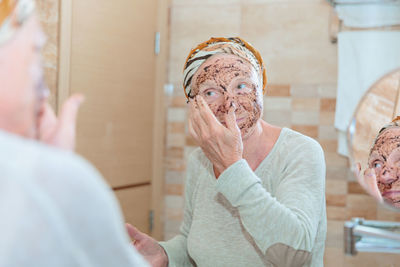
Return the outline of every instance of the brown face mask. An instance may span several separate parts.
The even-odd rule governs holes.
[[[246,138],[254,129],[256,123],[261,117],[263,106],[262,92],[260,79],[253,67],[246,61],[234,55],[224,54],[219,54],[211,57],[199,68],[193,77],[192,82],[192,95],[195,96],[199,94],[203,97],[218,120],[225,125],[225,116],[228,112],[231,106],[235,106],[235,113],[237,122],[242,134],[242,138]]]
[[[400,207],[400,135],[400,127],[395,127],[384,130],[377,139],[369,157],[369,168],[373,168],[375,170],[378,187],[385,201],[393,205]]]

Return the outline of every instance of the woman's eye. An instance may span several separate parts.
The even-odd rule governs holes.
[[[374,168],[381,168],[382,166],[382,164],[378,162],[377,162],[375,163],[374,164]]]
[[[215,94],[215,92],[211,91],[207,91],[206,94],[206,96],[214,96]]]
[[[243,83],[238,85],[238,89],[242,89],[246,88],[246,85]]]

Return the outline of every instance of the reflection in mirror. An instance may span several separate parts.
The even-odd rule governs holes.
[[[400,116],[391,121],[395,114],[398,114],[399,105],[400,69],[386,75],[373,85],[360,102],[348,130],[349,148],[353,168],[358,181],[363,188],[371,195],[381,203],[386,203],[395,208],[400,208]]]

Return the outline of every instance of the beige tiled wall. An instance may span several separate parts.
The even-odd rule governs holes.
[[[181,73],[185,58],[192,47],[212,36],[242,36],[260,50],[267,66],[268,84],[267,94],[264,99],[264,119],[270,123],[291,128],[314,138],[319,141],[325,152],[327,168],[326,183],[326,193],[328,224],[325,259],[325,266],[395,266],[400,261],[398,256],[379,254],[360,254],[355,257],[345,256],[343,252],[343,222],[353,217],[363,217],[367,219],[400,219],[399,215],[377,209],[376,203],[362,191],[358,184],[352,181],[347,159],[337,154],[337,135],[334,125],[337,73],[337,45],[329,43],[329,13],[331,8],[326,1],[318,0],[196,0],[174,0],[171,7],[170,30],[170,61],[168,66],[169,82],[176,86],[172,96],[165,97],[168,110],[165,164],[166,168],[165,187],[165,238],[168,239],[177,233],[182,219],[183,195],[186,164],[185,160],[196,144],[187,134],[186,117],[186,102],[181,85],[182,78]]]

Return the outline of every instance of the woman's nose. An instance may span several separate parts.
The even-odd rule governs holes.
[[[230,106],[234,106],[234,107],[236,111],[237,104],[236,106],[236,102],[234,98],[234,97],[228,94],[226,94],[225,97],[224,106],[226,111],[230,111],[228,110],[232,107]]]
[[[381,174],[378,179],[381,183],[386,184],[390,184],[397,180],[397,168],[389,167],[384,167],[381,173]]]

